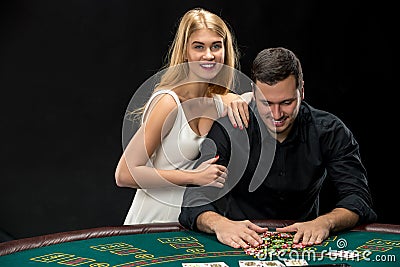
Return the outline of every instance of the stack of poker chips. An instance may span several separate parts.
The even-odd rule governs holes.
[[[267,231],[260,235],[262,236],[263,243],[256,247],[250,246],[249,248],[245,249],[245,253],[248,255],[254,256],[254,258],[262,259],[271,258],[278,255],[282,256],[294,249],[298,250],[302,250],[306,246],[300,243],[295,244],[293,241],[294,234],[290,233],[270,232]]]

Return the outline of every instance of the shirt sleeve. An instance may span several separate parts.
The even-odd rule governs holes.
[[[326,149],[325,153],[329,154],[327,167],[328,175],[336,189],[338,200],[335,207],[345,208],[356,213],[360,216],[359,223],[364,223],[376,221],[377,216],[373,208],[373,203],[367,179],[367,172],[361,160],[359,145],[350,130],[340,120],[333,124],[333,129],[324,139]]]
[[[179,220],[180,224],[186,228],[193,230],[198,230],[196,224],[197,217],[202,213],[208,211],[212,211],[219,212],[216,204],[216,200],[221,199],[226,192],[225,191],[215,187],[205,186],[192,186],[188,185],[184,193]],[[230,158],[230,144],[228,135],[222,124],[219,123],[227,119],[225,117],[214,122],[205,140],[200,147],[200,156],[193,168],[197,168],[202,162],[218,155],[220,159],[215,163],[227,166]]]

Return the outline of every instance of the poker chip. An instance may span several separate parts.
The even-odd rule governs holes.
[[[292,250],[302,250],[307,246],[300,243],[295,244],[293,241],[294,233],[290,233],[272,232],[268,231],[259,235],[262,237],[263,243],[255,247],[250,245],[250,247],[243,250],[246,254],[254,257],[259,259],[264,258],[264,259],[268,257],[271,258],[278,255],[283,255],[290,252]]]

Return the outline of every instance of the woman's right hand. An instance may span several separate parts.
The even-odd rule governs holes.
[[[243,124],[247,129],[248,125],[249,116],[248,107],[248,103],[244,100],[240,98],[231,102],[230,103],[227,108],[227,112],[229,119],[234,127],[238,127],[243,130]]]
[[[238,127],[243,130],[243,126],[247,128],[248,128],[249,116],[249,107],[248,105],[251,101],[253,97],[253,93],[251,92],[247,92],[240,95],[238,95],[230,93],[230,97],[227,104],[226,114],[228,115],[230,121],[235,128]]]
[[[218,156],[214,157],[201,163],[196,169],[191,171],[194,172],[192,184],[196,185],[205,186],[211,186],[221,188],[224,186],[227,176],[227,169],[224,165],[214,164],[218,160]]]

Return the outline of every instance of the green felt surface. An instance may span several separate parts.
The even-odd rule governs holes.
[[[188,232],[169,232],[146,234],[116,236],[63,243],[40,248],[22,251],[0,257],[0,267],[22,267],[26,266],[39,267],[54,267],[77,266],[100,267],[169,266],[182,266],[182,262],[224,262],[231,267],[239,267],[239,260],[258,260],[252,256],[246,255],[242,249],[233,249],[218,242],[214,236],[186,231]],[[281,257],[274,256],[273,260],[279,259],[283,262],[282,258],[305,258],[310,265],[333,263],[348,263],[352,266],[386,266],[400,266],[400,235],[396,234],[352,231],[330,237],[321,245],[309,247],[306,253],[299,252],[285,255]],[[353,259],[347,259],[328,255],[327,251],[344,250],[360,256]]]

